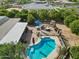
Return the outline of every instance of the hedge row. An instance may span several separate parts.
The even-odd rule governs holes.
[[[47,9],[35,10],[31,10],[27,11],[29,10],[24,10],[20,11],[16,10],[7,11],[6,9],[0,9],[0,16],[3,16],[1,15],[6,16],[7,16],[11,18],[18,17],[22,18],[21,19],[21,21],[26,21],[30,24],[31,24],[35,21],[34,20],[40,19],[41,21],[48,20],[55,20],[55,21],[64,23],[66,26],[70,27],[72,32],[78,35],[79,33],[79,28],[78,30],[79,26],[78,27],[79,24],[77,20],[79,19],[78,12],[77,13],[76,9],[71,8],[71,9],[66,8],[68,9],[64,8],[62,9],[58,8],[55,8],[57,9],[45,10]],[[77,22],[78,25],[74,24],[71,24],[75,21],[76,21],[75,24]],[[74,26],[76,27],[73,27]],[[74,28],[75,28],[75,29],[74,30]]]

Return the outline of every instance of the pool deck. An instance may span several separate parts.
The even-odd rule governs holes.
[[[50,53],[47,58],[43,58],[46,59],[54,59],[58,57],[59,55],[60,50],[62,46],[60,42],[58,37],[56,36],[48,36],[54,39],[56,43],[57,46],[56,46],[55,50]],[[39,43],[39,42],[42,40],[38,38],[37,42],[35,44]],[[48,37],[46,36],[41,36],[44,37]],[[31,45],[33,45],[32,42]]]
[[[56,59],[59,55],[60,50],[62,46],[60,42],[58,37],[54,36],[50,37],[56,40],[55,41],[57,45],[54,51],[51,52],[46,59]]]
[[[41,58],[44,59],[57,59],[59,55],[60,50],[62,47],[62,45],[57,35],[50,35],[47,37],[50,37],[54,39],[56,43],[57,46],[56,46],[55,50],[50,53],[47,58]],[[31,38],[31,41],[29,45],[30,46],[32,46],[33,45],[32,40],[33,37],[35,37],[35,44],[37,44],[42,40],[38,38],[42,37],[46,37],[46,35],[38,37],[37,34],[38,30],[37,32],[37,29],[33,28],[29,28],[33,31]],[[27,59],[29,59],[28,57]],[[40,32],[41,32],[41,31],[40,30]],[[54,34],[54,31],[53,32]],[[51,31],[51,33],[52,33],[52,32]]]

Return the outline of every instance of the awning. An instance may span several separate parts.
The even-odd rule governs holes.
[[[27,23],[25,22],[19,22],[17,23],[16,23],[14,27],[4,36],[2,40],[0,40],[0,44],[3,44],[6,43],[4,44],[11,43],[17,44],[21,37],[27,25]]]

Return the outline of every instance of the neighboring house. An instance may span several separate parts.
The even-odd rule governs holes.
[[[10,18],[12,19],[9,18],[8,20],[3,22],[0,26],[0,44],[8,43],[12,43],[13,42],[15,44],[17,44],[19,41],[22,35],[26,28],[27,24],[26,22],[19,22],[20,20],[20,18]],[[4,19],[0,19],[0,24],[3,20]],[[6,16],[0,16],[0,18],[4,17]]]

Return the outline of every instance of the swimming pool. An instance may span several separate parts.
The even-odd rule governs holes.
[[[56,45],[56,43],[54,39],[49,37],[45,37],[41,38],[41,40],[38,44],[31,46],[30,47],[26,49],[26,55],[29,56],[30,59],[39,59],[46,58],[54,49],[55,51]]]

